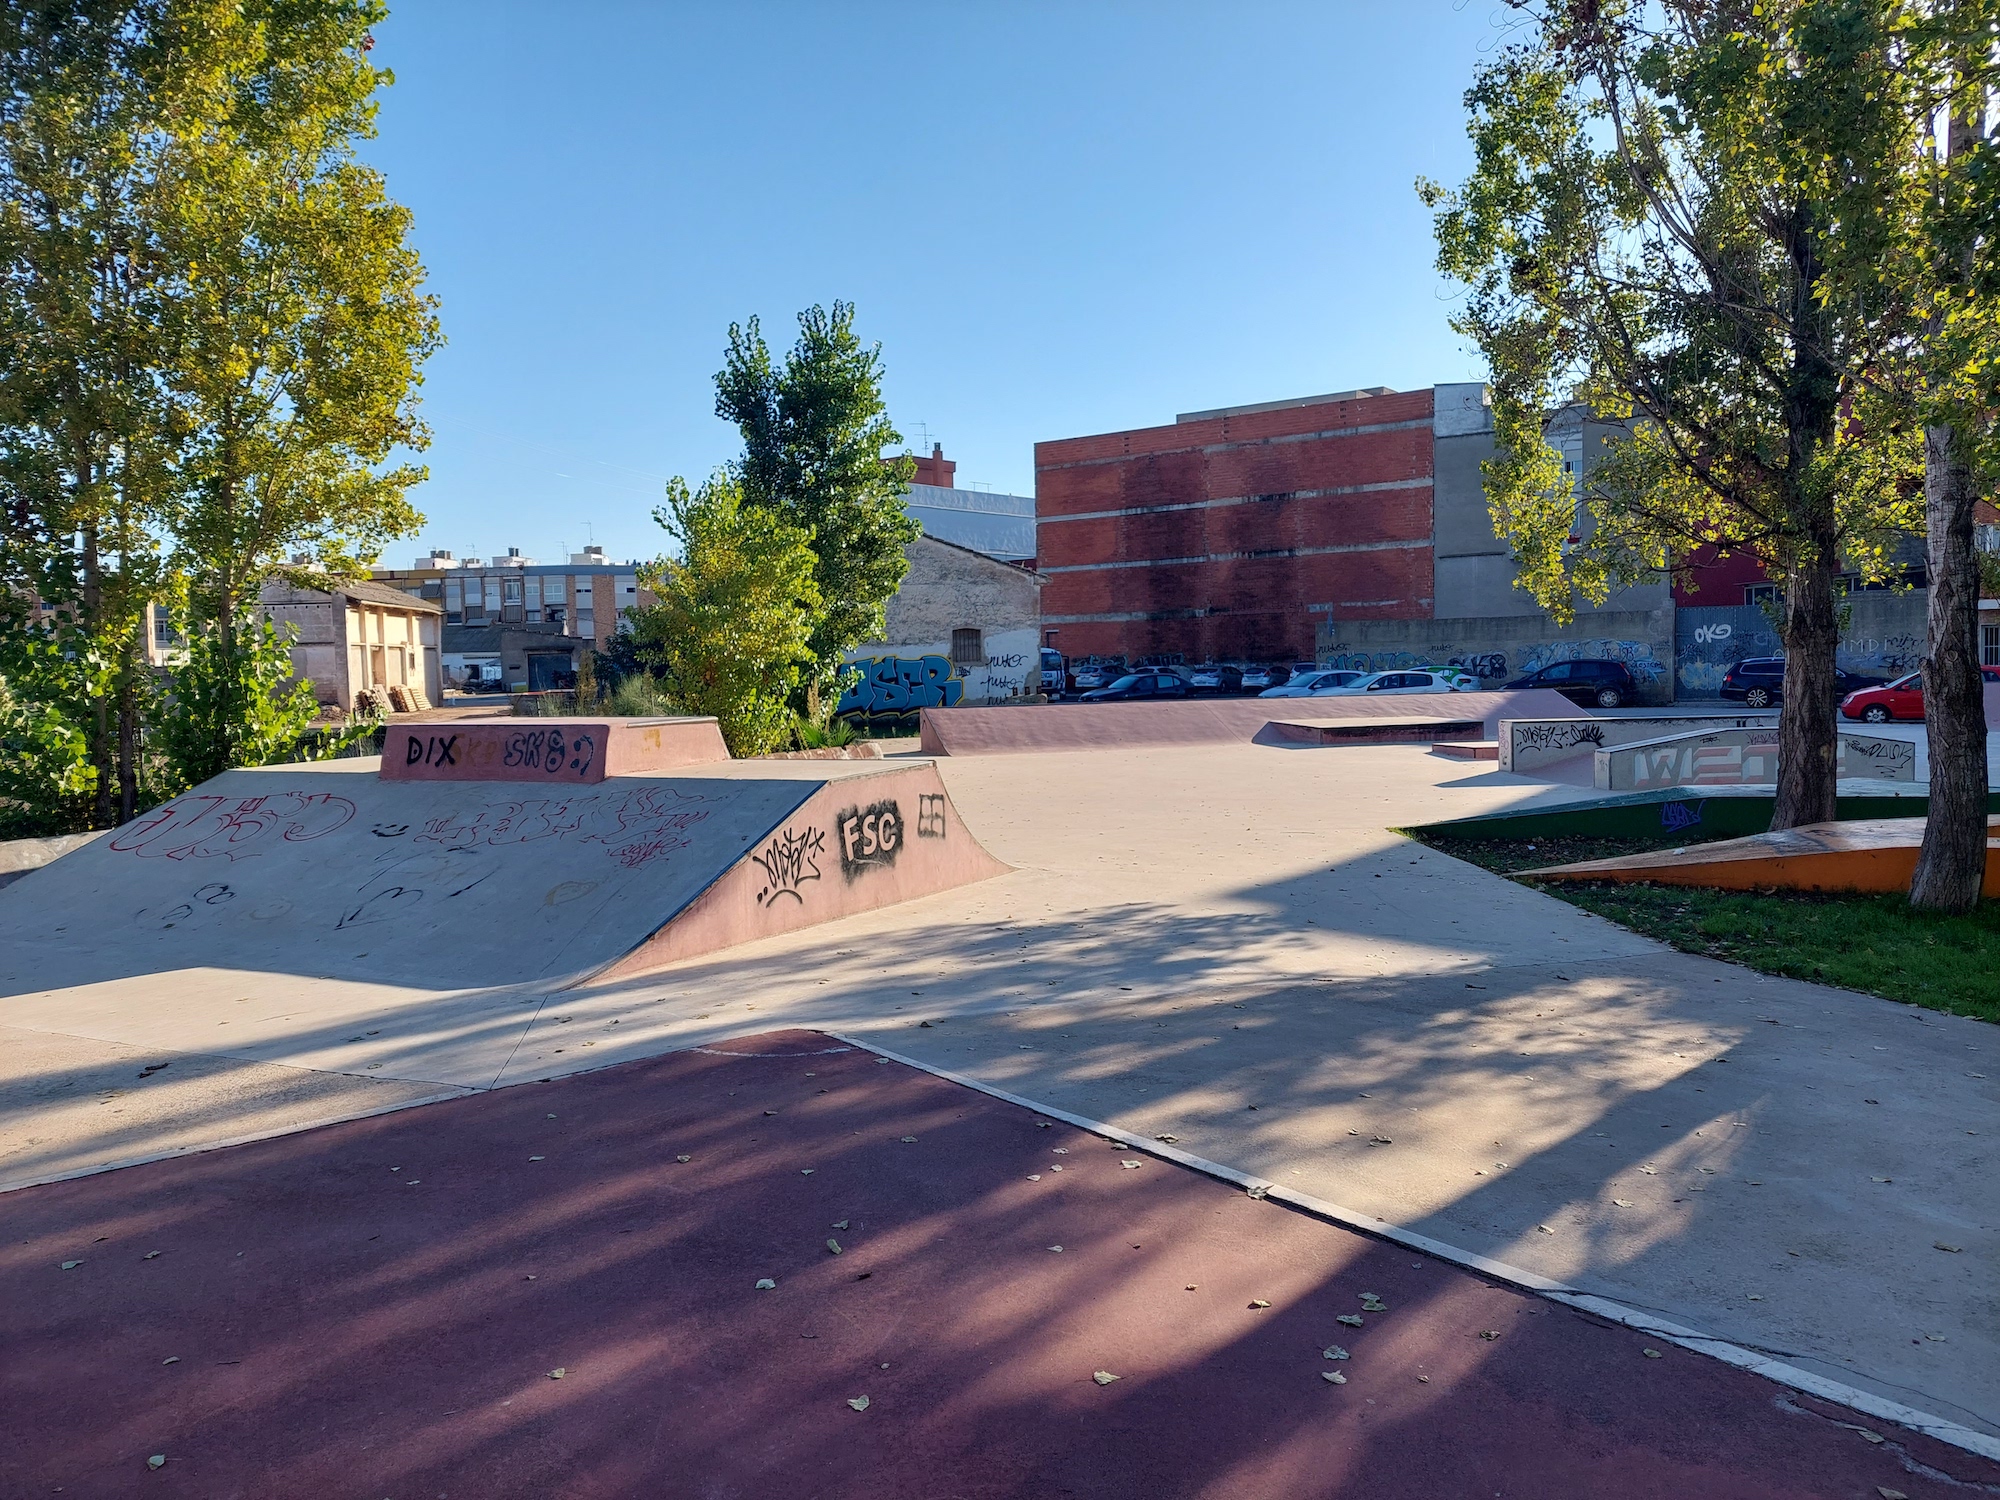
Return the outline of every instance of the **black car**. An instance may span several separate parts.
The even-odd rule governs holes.
[[[1785,664],[1784,657],[1743,659],[1729,669],[1719,690],[1723,699],[1743,702],[1752,709],[1768,708],[1781,701]],[[1867,676],[1836,668],[1836,697],[1844,699],[1851,692],[1884,686],[1883,679]]]
[[[1503,685],[1507,689],[1547,688],[1558,692],[1579,705],[1609,709],[1619,707],[1634,700],[1637,695],[1637,685],[1629,669],[1623,663],[1601,660],[1577,660],[1554,663]]]
[[[1185,679],[1175,673],[1163,671],[1150,671],[1125,675],[1105,687],[1084,693],[1081,701],[1087,703],[1147,699],[1186,698],[1189,686]]]

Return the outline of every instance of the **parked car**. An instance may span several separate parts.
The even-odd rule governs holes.
[[[1127,673],[1127,669],[1123,658],[1095,659],[1072,663],[1070,680],[1072,689],[1079,693],[1100,689]]]
[[[1878,723],[1897,719],[1920,720],[1924,718],[1923,677],[1919,670],[1886,684],[1870,686],[1848,693],[1841,702],[1840,712],[1846,718]],[[1985,666],[1980,669],[1986,684],[2000,684],[2000,667]]]
[[[1576,660],[1554,663],[1505,684],[1505,689],[1547,688],[1558,692],[1581,706],[1616,708],[1634,700],[1637,695],[1637,685],[1629,669],[1622,663],[1599,660]]]
[[[1722,698],[1742,702],[1752,709],[1768,708],[1781,701],[1785,662],[1783,657],[1745,659],[1732,666],[1725,675],[1719,694]],[[1886,686],[1882,679],[1837,669],[1835,675],[1837,691],[1843,700],[1852,693]]]
[[[1253,665],[1244,667],[1240,680],[1240,689],[1245,692],[1261,692],[1266,689],[1285,685],[1290,679],[1292,669],[1281,665]]]
[[[1150,670],[1146,672],[1123,675],[1107,686],[1084,693],[1081,701],[1086,703],[1185,697],[1189,693],[1186,681],[1172,671]]]
[[[1334,688],[1348,686],[1368,675],[1359,671],[1323,669],[1309,669],[1301,673],[1295,672],[1284,686],[1268,689],[1258,695],[1263,698],[1311,697],[1319,695]]]
[[[1463,684],[1475,681],[1466,674],[1446,669],[1424,669],[1386,672],[1369,674],[1348,685],[1328,688],[1313,695],[1326,697],[1345,696],[1458,692],[1467,690]]]
[[[1243,670],[1235,665],[1211,663],[1195,667],[1189,675],[1190,688],[1195,692],[1214,692],[1233,693],[1241,691]]]

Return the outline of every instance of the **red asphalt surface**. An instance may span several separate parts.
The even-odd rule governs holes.
[[[0,1286],[0,1495],[358,1498],[619,1497],[1316,1497],[1955,1497],[2000,1481],[2000,1465],[1790,1392],[1748,1374],[1346,1230],[814,1033],[783,1032],[5,1195]]]

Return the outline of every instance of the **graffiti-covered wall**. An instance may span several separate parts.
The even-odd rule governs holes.
[[[881,733],[915,732],[921,708],[972,706],[1016,700],[1033,690],[1037,674],[1038,632],[1030,628],[982,635],[982,658],[977,665],[953,666],[950,641],[891,646],[870,646],[850,654],[848,661],[860,671],[844,689],[835,713]]]
[[[1727,668],[1745,658],[1783,655],[1783,647],[1772,619],[1758,605],[1694,606],[1679,608],[1675,625],[1674,674],[1680,698],[1717,698]],[[1850,671],[1887,680],[1918,668],[1926,633],[1927,591],[1903,592],[1878,591],[1851,595],[1843,604],[1846,620],[1837,655],[1837,665]]]
[[[1673,701],[1672,653],[1675,639],[1672,608],[1638,611],[1600,611],[1581,615],[1567,627],[1557,627],[1544,615],[1484,617],[1399,621],[1333,621],[1320,627],[1318,661],[1325,666],[1375,672],[1424,665],[1452,665],[1481,679],[1481,687],[1491,688],[1555,662],[1567,660],[1615,660],[1628,666],[1646,704]]]

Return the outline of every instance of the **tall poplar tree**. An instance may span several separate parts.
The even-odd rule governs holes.
[[[1477,167],[1458,191],[1419,184],[1437,214],[1440,269],[1471,288],[1456,327],[1480,346],[1492,370],[1496,432],[1504,451],[1486,467],[1494,523],[1520,556],[1524,583],[1554,614],[1677,564],[1705,544],[1754,553],[1784,585],[1779,628],[1787,655],[1774,826],[1788,827],[1834,816],[1839,575],[1886,576],[1894,538],[1921,523],[1911,491],[1920,460],[1912,435],[1892,421],[1870,430],[1862,404],[1895,330],[1880,314],[1893,294],[1859,274],[1869,264],[1890,275],[1885,215],[1842,216],[1870,189],[1864,176],[1906,149],[1911,127],[1895,96],[1872,88],[1880,0],[1507,0],[1528,22],[1528,34],[1482,70],[1467,97]],[[1546,413],[1573,400],[1629,427],[1575,498],[1542,434]],[[1842,236],[1848,277],[1829,276],[1830,244]]]
[[[864,345],[854,331],[854,306],[836,301],[830,310],[816,306],[799,315],[800,337],[781,365],[775,365],[755,318],[730,328],[726,366],[717,376],[717,414],[740,428],[746,450],[734,468],[746,504],[769,507],[788,525],[806,532],[816,561],[814,577],[820,600],[808,643],[812,662],[804,683],[807,717],[817,719],[821,697],[838,683],[847,650],[882,637],[886,605],[908,569],[905,549],[922,531],[902,500],[915,468],[909,457],[886,455],[903,440],[889,419],[883,395],[880,345]]]

